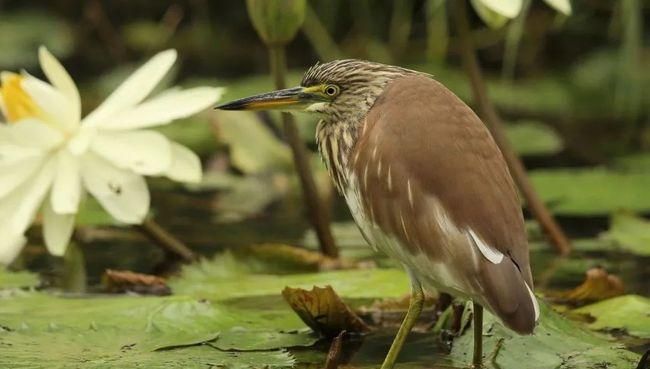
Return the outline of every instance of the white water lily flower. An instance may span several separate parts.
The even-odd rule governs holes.
[[[79,92],[71,77],[55,57],[43,46],[39,50],[40,65],[49,82],[45,82],[25,73],[21,75],[5,72],[1,74],[0,105],[7,124],[0,123],[0,263],[9,263],[19,252],[25,241],[23,235],[41,208],[45,243],[51,254],[62,255],[70,239],[81,197],[87,192],[94,196],[107,212],[117,220],[129,224],[140,224],[148,213],[150,200],[148,188],[144,176],[165,176],[175,181],[199,182],[202,174],[199,158],[189,149],[148,128],[167,124],[176,119],[190,116],[214,104],[222,94],[221,88],[198,87],[184,90],[172,89],[145,100],[175,62],[177,52],[170,50],[159,53],[137,70],[112,93],[99,107],[82,119]]]

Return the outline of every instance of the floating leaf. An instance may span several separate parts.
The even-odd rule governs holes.
[[[521,369],[524,362],[527,369],[561,368],[566,369],[601,368],[630,368],[638,362],[640,356],[625,349],[622,345],[612,342],[605,337],[582,328],[576,323],[570,321],[555,312],[547,305],[542,303],[539,323],[533,335],[524,336],[518,335],[507,329],[493,316],[487,312],[484,316],[483,339],[483,349],[486,364],[491,362],[495,368],[506,369]],[[450,359],[460,366],[471,362],[473,343],[473,337],[472,330],[468,330],[459,338],[454,340]]]
[[[240,261],[232,254],[228,253],[217,256],[211,260],[206,260],[183,267],[182,277],[170,279],[168,283],[175,293],[220,300],[259,296],[277,296],[287,286],[298,288],[310,288],[315,285],[331,285],[339,295],[345,298],[361,298],[365,299],[399,297],[408,292],[409,281],[405,273],[401,270],[396,268],[345,270],[315,273],[276,275],[261,272],[251,273],[251,267]]]
[[[650,338],[650,298],[636,295],[625,295],[585,306],[572,311],[578,314],[586,314],[593,318],[593,322],[589,324],[590,328],[598,330],[615,330],[620,329],[625,330],[628,334],[643,338]]]
[[[600,235],[602,239],[614,242],[615,246],[625,251],[640,255],[650,256],[650,221],[649,221],[626,212],[617,212],[612,215],[610,223],[610,230]]]
[[[289,332],[250,330],[239,327],[235,327],[213,343],[211,345],[221,350],[228,350],[247,351],[275,349],[279,347],[290,348],[311,346],[321,338],[311,332],[297,331]]]
[[[559,152],[563,149],[563,144],[561,139],[557,133],[550,127],[539,122],[531,121],[525,121],[507,126],[506,132],[509,140],[512,144],[515,151],[521,155],[544,155],[555,154]]]
[[[650,186],[650,173],[625,173],[599,168],[593,169],[568,169],[536,170],[531,172],[531,179],[543,200],[548,203],[550,208],[554,213],[563,214],[580,215],[607,214],[620,209],[626,209],[636,211],[650,210],[650,194],[648,190]]]
[[[314,286],[311,291],[297,288],[287,287],[281,292],[287,302],[300,318],[311,328],[316,332],[327,337],[335,337],[344,331],[351,333],[364,333],[369,331],[370,329],[341,299],[334,291],[330,285],[323,288]]]

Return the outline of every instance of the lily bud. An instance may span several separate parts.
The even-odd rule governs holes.
[[[247,0],[247,7],[249,16],[254,27],[260,36],[267,45],[282,45],[287,43],[292,40],[304,20],[305,12],[305,0]]]

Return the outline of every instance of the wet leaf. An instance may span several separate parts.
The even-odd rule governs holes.
[[[650,298],[636,295],[625,295],[585,306],[572,311],[578,314],[585,314],[594,319],[589,325],[590,328],[598,330],[623,330],[627,333],[634,336],[644,338],[650,338]]]
[[[638,362],[640,356],[625,349],[622,345],[611,341],[605,336],[591,332],[555,312],[547,305],[542,302],[540,322],[533,335],[525,336],[518,335],[505,328],[490,313],[484,314],[483,341],[484,362],[493,367],[503,369],[521,369],[524,362],[527,369],[543,369],[552,368],[573,369],[596,368],[630,368]],[[454,340],[450,359],[458,365],[464,366],[471,361],[473,344],[473,337],[472,330],[468,329],[460,338]]]
[[[224,253],[210,260],[205,260],[183,267],[181,278],[173,278],[169,280],[169,285],[175,293],[204,298],[220,300],[259,296],[279,296],[280,292],[287,286],[295,288],[310,288],[316,285],[331,285],[339,295],[345,298],[361,298],[366,299],[400,297],[409,291],[409,283],[408,278],[402,270],[397,268],[375,269],[341,270],[317,273],[307,273],[280,275],[273,275],[258,268],[255,273],[251,270],[252,266],[238,259],[231,253]],[[280,300],[281,306],[286,307]]]
[[[606,270],[600,267],[590,268],[586,273],[586,277],[584,282],[573,290],[563,293],[560,297],[561,301],[573,304],[583,304],[589,302],[597,301],[621,295],[626,291],[622,281],[618,276],[608,274]]]
[[[108,269],[102,278],[102,282],[107,292],[114,293],[120,293],[131,292],[149,295],[167,295],[171,294],[171,290],[166,284],[166,280],[160,277],[123,270],[114,270]]]
[[[614,211],[622,209],[637,211],[650,210],[650,197],[647,190],[650,186],[650,173],[627,173],[614,171],[601,168],[593,169],[568,169],[536,170],[531,172],[531,179],[542,198],[553,212],[558,214],[575,215],[608,214]]]
[[[625,251],[640,255],[650,256],[650,221],[626,212],[617,212],[612,215],[610,222],[610,230],[602,234],[600,238],[613,242],[615,246]]]
[[[287,302],[300,318],[311,328],[316,332],[326,337],[335,337],[344,331],[351,333],[364,333],[369,331],[370,329],[341,299],[334,291],[330,285],[323,288],[314,286],[311,291],[297,288],[287,287],[281,292]]]
[[[238,327],[234,327],[222,337],[215,341],[211,345],[221,350],[228,350],[247,351],[277,349],[279,347],[288,348],[303,347],[307,347],[311,346],[321,338],[312,332],[298,331],[288,332],[256,330],[251,330]]]
[[[277,358],[285,357],[285,366],[278,360],[278,367],[290,366],[291,357],[280,351],[245,354],[224,353],[208,346],[194,347],[203,343],[212,342],[221,338],[250,346],[263,340],[265,349],[276,350],[286,343],[287,339],[280,336],[273,342],[273,325],[283,326],[270,314],[254,319],[248,319],[249,311],[236,309],[214,302],[200,301],[187,297],[130,297],[64,298],[38,293],[33,293],[4,299],[0,305],[0,324],[9,331],[0,333],[0,344],[3,348],[0,367],[14,367],[19,366],[37,368],[40,362],[47,363],[43,368],[66,368],[73,364],[78,368],[107,368],[111,367],[130,368],[205,368],[205,362],[226,367],[257,368],[261,365],[274,363]],[[238,326],[259,327],[261,337],[251,334],[242,337],[234,328]],[[295,334],[294,341],[298,343],[300,334]],[[249,362],[259,364],[251,366],[242,365]],[[286,315],[292,314],[287,310]]]
[[[559,153],[563,148],[563,143],[557,132],[550,127],[539,122],[533,121],[522,121],[515,124],[508,125],[506,132],[510,142],[511,142],[515,151],[521,155],[547,155]]]

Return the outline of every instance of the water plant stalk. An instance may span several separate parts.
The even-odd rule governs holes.
[[[338,258],[339,253],[334,241],[330,228],[330,217],[329,210],[319,196],[309,163],[307,152],[304,144],[301,139],[298,129],[293,116],[287,113],[281,113],[284,132],[292,152],[295,166],[298,174],[312,225],[314,227],[319,243],[320,250],[324,255],[334,258]],[[271,69],[271,73],[275,84],[275,88],[280,89],[286,88],[286,83],[285,78],[287,69],[284,45],[268,45]]]
[[[475,51],[471,38],[466,1],[454,1],[454,19],[457,29],[461,51],[461,58],[472,88],[473,97],[479,111],[492,134],[506,161],[511,173],[531,212],[537,220],[557,252],[562,255],[567,255],[571,250],[571,246],[567,237],[537,193],[528,176],[522,161],[513,149],[506,136],[504,128],[504,124],[488,94],[486,85]]]
[[[142,224],[136,226],[138,230],[139,230],[158,246],[167,252],[177,256],[184,261],[189,262],[197,260],[197,256],[190,248],[156,222],[150,217],[144,220]]]
[[[77,242],[71,242],[67,248],[63,258],[63,271],[61,283],[61,286],[64,291],[70,293],[82,293],[86,291],[87,285],[87,273],[83,251]]]

